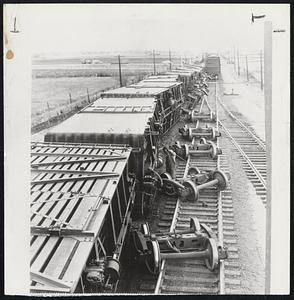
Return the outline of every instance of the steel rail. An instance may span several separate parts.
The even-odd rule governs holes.
[[[249,129],[235,116],[232,113],[220,99],[219,97],[218,100],[224,109],[237,124],[243,129],[250,134],[251,137],[256,140],[256,141],[260,147],[261,147],[263,151],[266,151],[266,147],[263,141],[258,137]]]
[[[218,236],[219,244],[222,248],[223,246],[223,225],[222,196],[222,192],[218,190],[218,195],[217,199],[218,205],[218,227],[217,225],[218,231]],[[225,292],[225,268],[224,263],[221,259],[219,266],[219,294],[224,296]],[[218,131],[219,129],[219,118],[218,111],[217,98],[218,100],[217,91],[217,83],[215,83],[215,105],[216,123],[216,127]],[[221,169],[220,168],[220,158],[221,157],[217,156],[217,170]],[[219,147],[219,139],[217,139],[216,146]]]
[[[251,168],[262,184],[265,190],[266,190],[266,183],[259,171],[257,169],[252,162],[248,156],[242,149],[235,139],[230,133],[229,131],[221,121],[219,121],[219,123],[222,127],[225,133],[230,139],[233,144],[237,149],[246,161]]]
[[[218,225],[217,229],[218,231],[218,235],[219,245],[223,247],[223,224],[222,207],[222,203],[221,192],[218,192],[217,200],[218,206],[218,215],[217,219]],[[161,293],[161,289],[162,285],[165,275],[167,264],[165,258],[162,262],[160,271],[155,287],[154,294],[157,295]],[[220,260],[219,269],[219,282],[218,284],[219,294],[225,294],[225,281],[224,262]],[[179,207],[180,199],[178,199],[177,202],[172,220],[170,228],[170,232],[173,232],[173,228],[175,228]],[[190,164],[191,156],[188,155],[184,172],[184,178],[188,177],[187,174]],[[200,111],[202,111],[204,107],[203,104],[205,103],[209,110],[209,111],[213,111],[207,100],[204,98],[201,103]],[[218,156],[217,165],[217,169],[221,168],[220,167],[219,157]],[[219,145],[219,141],[217,139],[217,145]]]
[[[157,280],[155,289],[154,294],[156,295],[160,293],[160,290],[162,282],[165,272],[165,267],[166,261],[167,260],[163,259],[161,266],[160,272]],[[171,232],[172,233],[175,229],[177,218],[178,211],[180,202],[180,198],[178,198],[177,201],[172,221],[169,232]]]

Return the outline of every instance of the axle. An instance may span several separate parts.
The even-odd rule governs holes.
[[[184,179],[182,184],[177,181],[170,178],[166,172],[160,175],[165,178],[163,180],[163,189],[170,195],[174,195],[176,194],[181,197],[189,201],[197,201],[199,197],[199,191],[205,189],[209,187],[214,186],[219,190],[223,190],[227,187],[228,179],[224,172],[217,170],[212,173],[212,180],[199,185],[197,185],[198,179],[197,181],[197,176],[191,176],[190,179]]]
[[[161,259],[183,259],[188,258],[203,259],[209,257],[210,254],[208,249],[204,249],[206,250],[198,251],[188,252],[170,253],[161,253]]]
[[[194,127],[188,127],[186,124],[185,126],[179,129],[179,131],[182,135],[184,137],[190,140],[191,142],[193,139],[194,138],[201,138],[203,137],[208,138],[212,140],[215,140],[217,136],[218,138],[222,134],[213,127],[203,128],[199,128],[199,126],[192,128]]]
[[[216,117],[214,113],[212,112],[206,114],[204,113],[200,113],[194,110],[191,110],[190,114],[190,118],[192,122],[197,122],[195,121],[200,120],[215,121],[216,119]]]
[[[190,258],[200,260],[204,260],[208,269],[212,271],[218,267],[220,260],[227,259],[227,249],[220,246],[216,240],[216,236],[208,226],[204,224],[200,224],[197,218],[195,217],[190,219],[190,228],[186,234],[187,230],[167,233],[150,233],[148,223],[142,224],[141,231],[136,229],[131,231],[134,248],[136,251],[136,263],[140,262],[144,262],[150,272],[154,274],[158,274],[163,260],[176,259],[185,259]]]
[[[207,156],[205,155],[212,157],[214,160],[219,154],[223,154],[220,148],[216,147],[215,143],[214,143],[210,141],[206,142],[205,138],[202,138],[198,144],[195,143],[195,139],[194,138],[191,144],[191,145],[184,144],[182,145],[178,142],[173,146],[176,153],[179,156],[186,159],[189,155],[192,156]]]

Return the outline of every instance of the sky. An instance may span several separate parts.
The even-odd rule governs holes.
[[[254,5],[250,4],[151,4],[35,4],[26,5],[19,4],[11,6],[6,21],[9,27],[13,27],[13,17],[17,16],[17,26],[26,37],[33,53],[43,53],[58,52],[63,53],[95,51],[116,51],[137,50],[141,51],[153,49],[164,50],[202,52],[220,52],[232,50],[234,46],[242,52],[253,52],[263,48],[263,26],[264,20],[272,20],[275,27],[283,28],[287,25],[285,21],[288,15],[287,5],[267,4]],[[251,22],[251,13],[257,14],[266,14],[266,19],[257,20],[253,25]]]

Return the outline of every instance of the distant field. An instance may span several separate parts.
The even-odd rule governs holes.
[[[33,65],[33,78],[47,78],[70,77],[93,77],[91,76],[100,77],[117,77],[119,72],[118,70],[118,66],[110,64],[109,65],[95,64],[61,64],[57,65]],[[153,64],[126,64],[122,66],[122,76],[132,76],[140,74],[145,75],[153,73],[154,69]],[[159,72],[168,71],[168,65],[164,64],[157,64],[156,67],[156,71]]]
[[[55,109],[59,106],[61,110],[61,108],[69,104],[69,93],[71,93],[72,102],[79,99],[82,96],[87,96],[87,90],[88,88],[89,94],[93,94],[102,90],[118,85],[118,81],[116,78],[108,77],[64,77],[62,78],[33,78],[32,83],[32,105],[31,109],[32,115],[32,121],[36,117],[41,115],[48,110],[47,103],[48,102],[50,109]]]
[[[103,90],[118,87],[119,83],[117,57],[113,56],[104,56],[102,57],[91,57],[100,61],[100,63],[84,64],[81,63],[81,58],[41,59],[33,59],[32,64],[32,108],[31,112],[32,118],[32,126],[45,122],[55,116],[75,109],[88,103],[87,88],[91,101],[95,100],[95,95]],[[122,77],[123,85],[127,85],[134,82],[141,80],[148,74],[153,74],[153,59],[151,55],[148,57],[122,57],[121,61],[122,65]],[[156,57],[156,72],[166,71],[169,65],[163,62],[168,57]],[[71,104],[69,94],[71,94]]]
[[[105,57],[96,56],[90,58],[93,59],[93,63],[87,64],[82,64],[82,58],[41,59],[33,59],[32,63],[33,75],[34,78],[65,77],[85,77],[94,76],[101,77],[103,76],[118,77],[118,61],[116,56],[103,56]],[[154,66],[153,65],[153,58],[148,56],[148,57],[121,57],[122,76],[132,76],[140,74],[148,74],[153,73]],[[156,68],[157,72],[167,71],[170,65],[166,62],[168,58],[158,56],[156,59]],[[174,58],[173,62],[178,62],[178,59]]]

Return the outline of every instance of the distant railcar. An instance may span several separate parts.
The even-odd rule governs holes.
[[[190,91],[193,87],[193,84],[198,77],[200,72],[198,68],[193,69],[183,68],[178,67],[177,69],[171,70],[165,73],[167,75],[177,75],[179,79],[179,81],[183,82],[183,89],[185,94]]]
[[[205,61],[205,65],[204,70],[208,75],[212,75],[212,76],[216,75],[219,77],[221,73],[221,68],[220,57],[218,56],[208,56]]]

